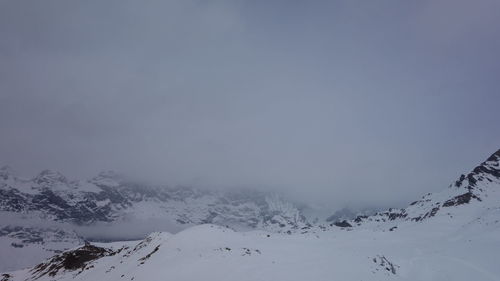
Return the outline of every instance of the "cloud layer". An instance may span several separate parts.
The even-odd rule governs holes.
[[[250,186],[288,190],[299,196],[339,204],[358,202],[373,204],[404,202],[429,191],[439,190],[499,147],[498,119],[500,58],[500,7],[497,1],[458,1],[440,0],[409,3],[390,1],[373,3],[269,1],[93,1],[74,3],[63,1],[1,1],[0,11],[0,160],[26,174],[32,174],[44,168],[58,169],[71,177],[89,177],[103,169],[114,169],[142,178],[176,184],[192,184],[202,186]]]

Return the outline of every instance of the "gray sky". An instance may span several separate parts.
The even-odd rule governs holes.
[[[176,184],[191,184],[207,186],[253,186],[290,190],[311,200],[320,198],[333,204],[360,202],[368,204],[393,204],[412,200],[424,193],[441,189],[499,148],[500,60],[500,2],[494,0],[360,1],[31,1],[7,0],[0,3],[0,164],[9,164],[22,174],[31,176],[45,168],[56,169],[73,178],[90,177],[103,169],[113,169],[139,177]]]

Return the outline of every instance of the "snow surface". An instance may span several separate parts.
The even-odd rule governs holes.
[[[287,235],[260,231],[236,232],[226,228],[214,225],[195,226],[174,235],[166,233],[154,233],[135,246],[129,245],[116,255],[105,257],[89,263],[84,271],[60,271],[55,277],[43,276],[37,280],[221,280],[302,280],[500,280],[500,269],[497,264],[500,259],[500,236],[499,209],[494,209],[485,213],[481,220],[467,221],[457,219],[450,223],[444,223],[443,218],[437,217],[418,224],[407,224],[394,231],[369,230],[361,228],[350,231],[334,230]],[[27,270],[11,273],[13,280],[30,280],[31,273]]]

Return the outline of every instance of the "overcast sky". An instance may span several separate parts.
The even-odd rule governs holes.
[[[4,0],[0,2],[0,165],[9,164],[22,175],[32,176],[45,168],[57,169],[71,178],[89,178],[102,169],[113,169],[138,177],[175,184],[189,184],[205,186],[252,186],[290,190],[311,199],[320,198],[333,204],[360,202],[368,204],[393,204],[412,200],[424,193],[445,188],[461,173],[468,171],[500,147],[500,2],[495,0],[361,1],[36,1]]]

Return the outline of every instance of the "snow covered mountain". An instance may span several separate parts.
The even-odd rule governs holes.
[[[164,217],[170,219],[179,226],[206,223],[226,224],[236,228],[297,227],[303,225],[305,219],[295,205],[275,195],[253,191],[209,191],[186,187],[149,186],[127,181],[112,172],[104,172],[89,181],[70,181],[60,173],[49,170],[42,171],[38,176],[29,180],[17,178],[7,166],[0,170],[0,211],[36,215],[42,218],[62,222],[68,222],[80,225],[86,225],[97,222],[109,222],[126,219],[132,216],[138,218]]]
[[[126,180],[113,172],[103,172],[93,179],[85,181],[72,181],[56,171],[45,170],[32,179],[24,179],[17,177],[10,167],[2,167],[0,171],[0,264],[0,270],[10,270],[32,265],[43,259],[53,255],[55,251],[66,250],[81,244],[84,239],[104,239],[109,240],[143,238],[147,233],[130,234],[126,235],[115,230],[107,230],[107,237],[101,237],[87,230],[96,225],[103,227],[107,225],[134,224],[144,223],[155,224],[155,229],[177,231],[195,225],[209,223],[227,226],[238,230],[265,229],[275,232],[293,231],[309,225],[297,206],[274,194],[254,191],[212,191],[186,187],[171,187],[146,185]],[[23,236],[30,237],[38,233],[37,239],[16,239]],[[13,252],[19,259],[9,259]],[[59,233],[54,236],[49,233]],[[77,235],[75,229],[79,230]]]
[[[26,280],[162,280],[166,278],[174,280],[400,280],[500,280],[500,202],[500,149],[468,174],[462,176],[451,186],[439,193],[427,195],[404,209],[393,209],[373,215],[324,225],[307,226],[296,232],[285,233],[257,230],[246,232],[238,232],[226,227],[209,224],[191,227],[174,235],[167,233],[153,233],[142,241],[107,244],[86,245],[57,255],[32,268],[3,274],[3,281]]]
[[[500,150],[498,150],[485,161],[476,167],[466,175],[461,175],[458,180],[451,185],[446,189],[438,193],[430,193],[425,195],[420,199],[410,204],[407,208],[401,209],[390,209],[384,212],[380,212],[372,216],[360,216],[349,222],[345,221],[336,223],[347,223],[354,226],[378,225],[381,222],[388,222],[388,224],[380,224],[386,226],[392,224],[396,225],[402,222],[417,222],[429,219],[436,216],[441,217],[447,217],[451,219],[455,217],[468,217],[481,216],[485,213],[494,212],[500,207],[499,192],[500,194]]]

